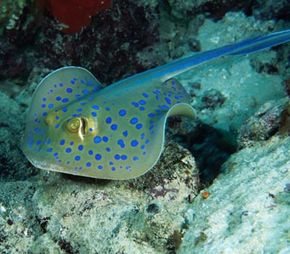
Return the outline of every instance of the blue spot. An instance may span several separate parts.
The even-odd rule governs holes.
[[[71,79],[70,82],[71,84],[75,84],[75,79]]]
[[[102,158],[101,154],[96,154],[95,157],[96,160],[101,160]]]
[[[107,152],[110,152],[111,150],[108,146],[106,149]]]
[[[67,108],[65,107],[63,108],[62,109],[63,112],[67,112]]]
[[[160,94],[162,92],[158,89],[156,89],[152,92],[155,94]]]
[[[128,131],[127,130],[122,133],[124,137],[127,137],[128,135]]]
[[[91,167],[92,164],[89,162],[87,162],[86,165],[87,167]]]
[[[102,170],[100,169],[103,169],[103,166],[99,165],[98,168],[98,169]]]
[[[169,109],[169,106],[167,105],[159,105],[158,107],[163,110],[165,110]]]
[[[145,145],[142,145],[141,148],[143,151],[145,149]]]
[[[43,142],[41,140],[37,140],[36,145],[39,145]]]
[[[103,139],[103,142],[107,143],[109,139],[107,136],[103,136],[102,141]]]
[[[54,104],[50,103],[49,105],[48,103],[48,108],[51,109],[54,107]]]
[[[138,118],[134,117],[130,120],[131,125],[132,124],[136,124],[138,122]]]
[[[139,107],[140,112],[141,111],[144,111],[145,109],[145,108],[141,106],[142,107]]]
[[[43,112],[42,115],[44,117],[48,115],[48,113],[47,112]]]
[[[59,156],[58,155],[58,153],[56,152],[52,155],[55,157]]]
[[[155,112],[160,115],[162,112],[161,110],[157,109],[156,108]]]
[[[113,165],[115,164],[111,161],[110,160],[109,165]]]
[[[150,97],[149,96],[148,94],[144,92],[144,93],[141,94],[146,98]]]
[[[62,99],[61,96],[57,96],[56,99],[56,101],[60,101]]]
[[[60,124],[56,124],[55,127],[56,129],[60,127]]]
[[[77,156],[76,155],[74,159],[77,161],[78,161],[82,158],[78,155]]]
[[[155,117],[155,114],[154,113],[150,113],[147,115],[150,119],[151,118]]]
[[[125,109],[121,109],[119,112],[119,115],[122,117],[126,115],[126,110]]]
[[[59,83],[59,86],[62,87],[63,87],[63,83]]]
[[[35,129],[34,127],[34,132],[36,133],[40,133],[40,128],[36,127]]]
[[[145,134],[143,132],[140,136],[142,140],[145,138]]]
[[[171,104],[171,99],[167,97],[165,97],[165,100],[167,104]]]
[[[140,123],[139,123],[136,125],[136,129],[140,129],[144,126]]]
[[[89,131],[92,132],[93,130],[93,128],[89,128]]]
[[[85,89],[81,92],[84,94],[88,94],[89,92],[89,90],[87,89]]]
[[[43,96],[42,101],[46,101],[46,98],[44,97]]]
[[[91,115],[94,117],[98,116],[97,115],[97,113],[95,112],[91,112]]]
[[[127,155],[121,155],[121,160],[126,160],[127,159]]]
[[[120,160],[121,156],[119,154],[115,154],[114,158],[117,160]]]
[[[135,156],[133,157],[133,161],[135,161],[139,160],[139,157]]]
[[[66,90],[67,93],[72,93],[73,89],[72,91],[72,88],[68,87]]]
[[[106,123],[109,124],[112,122],[112,118],[111,117],[107,117],[106,119]]]
[[[121,139],[120,138],[117,142],[117,143],[121,148],[125,148],[125,144],[123,140]]]
[[[114,167],[112,167],[111,170],[114,171],[117,169]]]
[[[91,150],[89,150],[88,153],[89,155],[93,155],[93,151]]]
[[[79,145],[78,148],[79,151],[82,151],[84,147],[83,145]]]
[[[137,140],[133,140],[132,139],[131,144],[132,147],[136,147],[138,145],[138,141]]]
[[[98,110],[99,110],[99,106],[97,105],[93,105],[92,108]]]
[[[94,143],[98,144],[99,143],[103,140],[102,139],[100,136],[95,136],[94,141]]]
[[[65,143],[65,140],[63,139],[61,140],[60,140],[59,144],[62,145],[66,144]]]
[[[145,105],[146,103],[146,101],[144,100],[140,100],[139,103],[141,105]]]
[[[52,152],[54,150],[52,148],[48,148],[47,151],[48,152]]]
[[[67,98],[63,98],[62,101],[64,103],[66,103],[70,100]]]
[[[175,95],[174,98],[178,100],[184,97],[181,95]]]
[[[75,143],[72,141],[71,140],[70,145],[73,145]]]
[[[83,109],[82,108],[78,108],[77,111],[78,112],[82,112]]]
[[[66,153],[71,153],[72,151],[72,149],[71,148],[67,148],[65,149]]]
[[[112,130],[115,131],[117,130],[118,126],[117,124],[112,124],[111,127]]]
[[[44,108],[46,107],[46,104],[42,104],[41,107]]]
[[[140,105],[136,102],[132,102],[131,104],[136,107],[138,107]]]
[[[110,111],[110,107],[106,107],[105,109],[106,111]]]
[[[61,119],[60,118],[60,117],[56,115],[55,118],[57,120]]]

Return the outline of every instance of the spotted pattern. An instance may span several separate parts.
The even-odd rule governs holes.
[[[89,78],[82,78],[76,75],[51,85],[43,86],[41,93],[41,103],[33,112],[33,131],[26,134],[28,151],[35,154],[45,151],[50,157],[49,163],[59,165],[65,172],[96,177],[100,174],[105,174],[102,178],[113,178],[118,179],[118,172],[131,172],[137,175],[136,170],[145,170],[149,162],[146,155],[155,151],[154,143],[160,137],[155,135],[158,125],[159,119],[174,105],[184,99],[184,90],[179,87],[178,83],[166,82],[152,89],[133,92],[131,97],[119,99],[121,101],[99,100],[97,94],[100,87],[95,81]],[[76,132],[70,134],[66,128],[67,121],[74,118],[86,118],[85,126]],[[53,123],[53,131],[45,127]],[[44,117],[48,117],[48,123],[44,124]],[[78,136],[80,132],[84,133],[82,139]],[[42,138],[49,135],[44,141]],[[115,177],[109,176],[114,173]],[[49,117],[53,113],[53,118]]]

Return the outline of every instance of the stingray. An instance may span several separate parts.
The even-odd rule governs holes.
[[[166,121],[169,116],[179,115],[194,118],[196,113],[190,104],[190,98],[183,87],[174,77],[179,74],[208,61],[223,57],[248,54],[290,41],[290,30],[286,30],[246,40],[216,49],[199,53],[188,57],[176,60],[164,65],[135,75],[117,82],[104,88],[98,80],[87,70],[81,67],[69,66],[58,69],[47,75],[39,84],[33,95],[31,104],[28,112],[22,146],[25,155],[32,164],[38,168],[70,174],[96,178],[122,180],[134,178],[143,175],[156,164],[160,157],[164,146]]]

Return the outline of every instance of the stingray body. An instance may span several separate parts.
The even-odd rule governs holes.
[[[290,40],[290,29],[260,37],[243,41],[238,43],[177,60],[170,63],[125,79],[103,88],[97,79],[88,71],[80,67],[63,67],[51,73],[42,80],[34,93],[28,114],[22,147],[26,156],[33,165],[39,168],[71,174],[97,178],[121,180],[133,178],[142,175],[155,165],[163,150],[166,119],[173,115],[182,115],[194,118],[194,110],[190,105],[189,97],[182,85],[172,77],[207,61],[224,56],[248,54],[286,42]]]

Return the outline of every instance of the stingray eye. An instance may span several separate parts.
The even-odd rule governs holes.
[[[66,125],[66,128],[69,132],[74,133],[78,132],[81,126],[81,118],[73,118],[69,120]]]
[[[83,117],[75,117],[70,119],[66,122],[66,126],[65,126],[68,132],[73,133],[75,133],[82,138],[88,133],[88,119]]]

